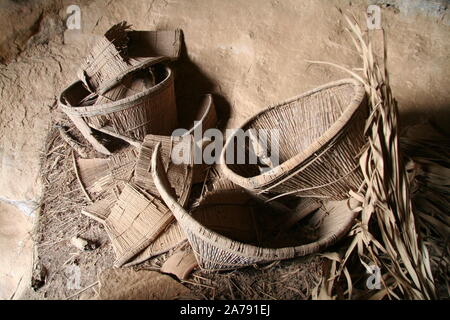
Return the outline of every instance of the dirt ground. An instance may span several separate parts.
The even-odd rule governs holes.
[[[421,122],[429,117],[442,132],[449,133],[450,68],[450,22],[446,1],[379,1],[315,0],[299,1],[257,0],[241,1],[201,0],[185,1],[165,0],[97,1],[39,0],[21,1],[5,0],[0,3],[0,59],[0,202],[0,218],[8,230],[1,234],[11,242],[4,256],[13,257],[19,247],[33,236],[35,248],[21,252],[22,261],[31,261],[34,251],[47,274],[47,283],[37,292],[29,292],[24,297],[36,299],[68,298],[78,290],[67,290],[67,266],[78,265],[83,273],[81,288],[95,282],[98,271],[111,265],[113,260],[112,248],[102,227],[80,214],[80,208],[87,203],[74,176],[71,151],[58,137],[53,124],[60,121],[56,106],[56,100],[61,90],[75,79],[77,67],[97,36],[119,21],[126,20],[138,30],[182,28],[184,37],[184,47],[180,61],[175,63],[177,95],[212,93],[221,118],[228,127],[235,127],[259,110],[322,84],[348,76],[338,71],[322,66],[311,66],[306,60],[324,60],[354,67],[359,65],[337,8],[356,15],[364,24],[363,15],[369,4],[376,3],[382,5],[382,24],[387,36],[388,62],[394,94],[398,100],[403,126]],[[265,270],[248,268],[241,271],[209,275],[197,272],[186,286],[209,298],[308,298],[320,272],[320,258],[310,258],[280,263]],[[21,278],[25,273],[20,259],[11,267],[11,259],[0,259],[0,280],[10,275],[2,270],[14,270],[3,296],[8,298],[30,279]],[[66,7],[70,4],[79,4],[82,15],[81,30],[65,30]],[[96,251],[80,253],[67,242],[74,234],[98,241],[100,247]],[[159,267],[161,260],[146,262],[148,268]],[[293,283],[292,290],[284,290],[288,278]],[[94,288],[84,292],[86,297],[94,293]],[[30,217],[21,216],[25,211]]]

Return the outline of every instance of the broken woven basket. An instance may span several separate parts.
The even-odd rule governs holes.
[[[285,195],[308,196],[340,200],[347,198],[348,192],[356,189],[362,184],[362,175],[358,167],[359,155],[366,141],[364,137],[364,126],[368,113],[364,87],[354,79],[344,79],[320,87],[265,110],[252,117],[242,127],[244,132],[250,129],[278,130],[278,146],[279,166],[267,166],[263,171],[261,165],[248,163],[243,164],[227,163],[227,153],[234,151],[235,156],[240,149],[248,156],[255,148],[254,142],[235,144],[236,134],[229,137],[221,154],[221,169],[225,177],[244,188],[256,193],[268,192],[280,196]],[[274,151],[269,148],[272,143],[268,143],[269,152],[265,156]]]
[[[60,108],[66,113],[98,151],[103,152],[92,139],[91,128],[104,132],[131,142],[142,141],[146,134],[157,134],[170,135],[177,126],[177,117],[174,87],[174,78],[171,69],[160,63],[166,58],[150,58],[140,62],[104,86],[110,89],[98,93],[98,97],[106,100],[106,93],[136,74],[151,67],[155,68],[156,76],[156,84],[139,92],[116,101],[85,106],[80,106],[81,101],[92,94],[83,86],[81,79],[74,83],[62,92],[59,101]]]

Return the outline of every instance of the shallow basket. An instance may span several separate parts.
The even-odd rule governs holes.
[[[119,100],[108,103],[88,106],[77,106],[79,102],[90,94],[81,81],[77,81],[63,91],[59,99],[59,104],[61,108],[77,126],[83,134],[94,146],[99,151],[107,154],[93,137],[90,129],[92,128],[132,142],[142,141],[146,134],[170,135],[177,126],[177,114],[174,87],[174,78],[171,68],[158,63],[156,67],[160,69],[163,78],[154,86],[143,91]],[[162,60],[155,58],[150,58],[129,70],[106,86],[112,88],[134,72],[144,69]]]
[[[364,137],[364,127],[368,112],[364,88],[357,80],[343,79],[320,87],[265,110],[250,118],[241,128],[245,133],[248,129],[265,130],[278,129],[279,138],[278,142],[279,165],[263,171],[260,163],[251,165],[247,159],[245,164],[226,163],[227,153],[234,149],[234,155],[241,147],[248,158],[254,147],[251,142],[247,143],[235,144],[236,133],[229,137],[221,154],[221,170],[226,178],[255,193],[267,192],[278,195],[293,195],[303,197],[311,196],[339,200],[345,199],[351,189],[356,190],[362,183],[362,175],[358,168],[359,155],[366,141]],[[267,157],[271,154],[271,137],[269,137]]]
[[[317,252],[334,243],[348,232],[352,225],[356,214],[348,209],[346,201],[330,202],[326,213],[320,216],[321,223],[317,231],[317,236],[312,242],[275,248],[271,239],[259,239],[260,235],[253,222],[257,218],[261,216],[262,211],[270,210],[268,206],[259,205],[249,198],[248,193],[241,190],[229,190],[207,197],[190,213],[177,203],[176,198],[171,189],[160,158],[160,147],[158,144],[152,156],[152,171],[154,182],[163,200],[172,212],[185,233],[195,253],[200,266],[206,270],[223,270],[234,269],[261,263],[292,258]],[[270,225],[266,222],[263,226]]]

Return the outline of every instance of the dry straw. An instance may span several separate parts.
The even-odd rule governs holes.
[[[446,137],[441,136],[432,140],[426,139],[416,139],[406,138],[401,140],[401,146],[407,156],[412,159],[408,165],[411,184],[411,189],[414,211],[417,217],[418,224],[425,244],[430,249],[430,263],[439,293],[439,298],[446,298],[450,297],[450,287],[449,283],[448,272],[450,265],[450,257],[448,244],[450,239],[450,220],[449,216],[450,198],[450,145]]]
[[[334,253],[325,254],[332,262],[328,273],[330,277],[324,277],[317,295],[320,298],[357,298],[368,292],[366,287],[360,290],[353,286],[359,278],[349,273],[348,264],[353,254],[357,254],[361,263],[368,271],[372,271],[371,266],[378,266],[382,273],[380,290],[371,291],[370,296],[363,296],[367,298],[378,299],[387,298],[428,299],[437,298],[427,248],[418,233],[418,228],[412,208],[408,181],[405,168],[400,153],[398,139],[397,105],[391,93],[385,64],[383,59],[384,69],[380,68],[373,52],[373,44],[371,38],[364,40],[364,34],[356,23],[345,16],[350,28],[349,33],[363,61],[362,76],[353,71],[331,63],[326,63],[347,71],[364,84],[369,100],[371,114],[366,124],[366,132],[369,143],[360,160],[360,166],[364,176],[364,181],[358,192],[352,192],[354,210],[360,213],[358,222],[351,232],[351,243],[344,254]],[[342,280],[348,284],[343,290]],[[385,48],[383,54],[385,60],[386,54]]]
[[[226,178],[247,189],[258,193],[269,192],[273,194],[320,197],[337,200],[345,199],[348,195],[349,190],[357,190],[362,180],[362,175],[358,167],[357,158],[365,144],[364,133],[364,122],[368,115],[363,85],[352,79],[346,79],[325,85],[267,109],[252,117],[242,126],[242,130],[254,129],[279,130],[279,161],[280,165],[261,174],[257,164],[227,164],[227,152],[230,152],[235,142],[235,135],[228,138],[221,156],[221,168]],[[234,155],[238,154],[236,148],[245,148],[245,154],[249,154],[251,146],[235,146]]]

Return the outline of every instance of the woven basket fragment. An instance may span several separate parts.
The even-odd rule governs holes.
[[[121,266],[150,245],[166,228],[173,220],[173,215],[163,202],[156,197],[137,188],[131,184],[127,184],[112,209],[105,221],[105,226],[112,243],[116,256],[115,266]]]
[[[95,201],[94,203],[83,208],[81,212],[90,218],[95,220],[100,223],[104,224],[118,198],[118,196],[112,192],[108,194],[103,199]]]
[[[125,22],[121,22],[110,28],[99,40],[88,55],[78,71],[78,77],[90,92],[95,92],[101,87],[103,82],[107,81],[114,78],[121,73],[126,72],[130,65],[127,62],[127,44],[129,40],[127,31],[130,26]]]
[[[188,152],[192,152],[192,140],[189,136],[182,138],[167,136],[147,135],[142,144],[136,165],[135,176],[135,183],[142,188],[153,194],[158,194],[158,191],[153,182],[153,179],[151,173],[151,159],[155,146],[160,142],[162,146],[162,156],[166,171],[171,185],[175,190],[179,203],[183,206],[187,203],[191,190],[193,174],[193,159],[191,155],[186,155],[189,159],[187,164],[174,164],[171,159],[172,152],[177,145],[182,144],[187,145],[184,149]]]
[[[161,234],[156,237],[156,239],[140,252],[130,259],[124,266],[127,267],[139,264],[153,257],[164,253],[172,249],[187,239],[184,232],[177,221],[172,221]],[[99,200],[83,209],[82,213],[90,218],[95,220],[103,225],[110,214],[113,207],[117,203],[117,198],[115,194],[111,193],[103,199]]]
[[[187,239],[184,232],[177,221],[173,221],[151,244],[134,257],[128,262],[124,266],[126,267],[135,265],[143,262],[153,257],[164,253],[172,249]]]
[[[118,196],[126,183],[132,180],[138,153],[134,148],[130,147],[123,151],[115,154],[107,159],[101,159],[97,158],[91,159],[78,159],[77,163],[81,180],[83,185],[89,193],[113,193]]]

